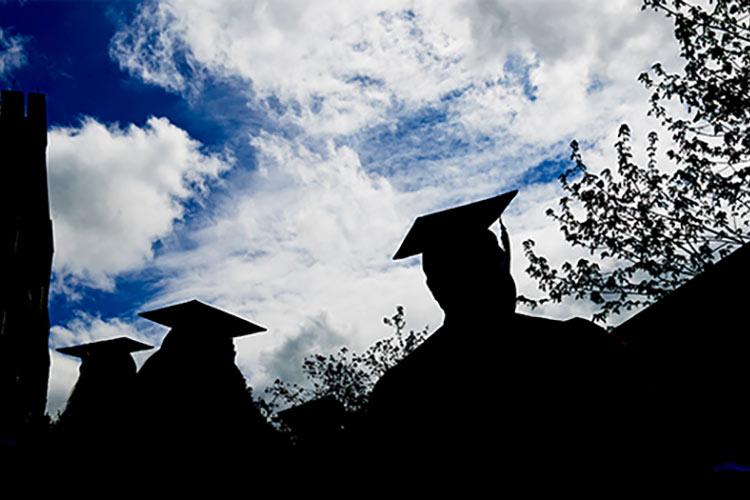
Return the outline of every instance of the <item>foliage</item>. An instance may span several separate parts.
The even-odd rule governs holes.
[[[326,396],[333,396],[348,411],[355,412],[363,409],[376,382],[384,373],[417,348],[428,335],[428,326],[418,331],[412,330],[406,331],[405,313],[403,306],[397,306],[395,315],[383,319],[385,324],[394,329],[394,334],[390,337],[378,340],[362,353],[355,353],[344,347],[331,354],[312,354],[305,358],[302,369],[309,384],[303,385],[288,382],[277,379],[265,392],[266,397],[260,400],[259,404],[266,416],[272,419],[279,410]]]
[[[644,0],[643,8],[652,8],[674,19],[675,35],[686,63],[682,73],[669,73],[658,62],[652,66],[653,80],[647,72],[638,77],[652,92],[650,114],[659,118],[672,134],[677,147],[668,153],[678,165],[712,171],[728,171],[730,175],[738,172],[750,162],[750,59],[750,4],[745,0],[710,0],[706,7],[681,0]],[[691,117],[672,116],[665,105],[675,97],[686,108]],[[745,196],[748,185],[743,184]]]
[[[630,143],[630,128],[622,124],[615,146],[618,160],[617,168],[592,173],[583,162],[577,141],[571,144],[573,166],[559,177],[565,195],[559,200],[559,210],[548,209],[547,214],[556,221],[569,244],[587,249],[596,260],[581,259],[576,263],[565,262],[557,270],[535,251],[535,242],[529,239],[523,243],[529,266],[527,272],[547,295],[542,299],[519,298],[533,307],[546,302],[558,302],[567,297],[591,300],[600,307],[593,319],[603,322],[611,314],[650,304],[749,240],[750,198],[750,37],[750,3],[743,0],[712,0],[705,6],[680,0],[644,0],[643,9],[650,8],[675,19],[675,35],[686,63],[683,73],[669,73],[658,62],[638,79],[652,91],[650,115],[657,117],[671,135],[672,145],[666,152],[671,168],[661,168],[656,161],[658,137],[653,130],[648,136],[647,165],[634,164]],[[669,105],[676,99],[688,116],[671,111]]]

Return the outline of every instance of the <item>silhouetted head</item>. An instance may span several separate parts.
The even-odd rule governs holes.
[[[99,417],[103,413],[111,412],[115,406],[128,404],[129,392],[132,388],[136,378],[136,365],[131,355],[126,353],[122,354],[113,353],[84,359],[79,370],[79,378],[69,398],[66,408],[66,413],[74,414],[78,417]]]
[[[123,407],[127,406],[136,375],[136,365],[131,355],[132,352],[151,349],[149,345],[124,337],[58,349],[61,353],[80,358],[82,362],[79,370],[80,376],[68,401],[63,417],[67,420],[73,419],[97,421],[104,415],[114,418],[111,414],[123,411]]]
[[[79,372],[81,376],[96,377],[106,383],[108,378],[125,377],[130,377],[135,375],[136,371],[136,364],[132,357],[129,353],[119,353],[113,352],[84,358],[80,367]]]
[[[199,362],[234,362],[236,354],[233,338],[217,334],[209,329],[199,329],[186,326],[179,326],[170,330],[163,341],[160,350],[184,357],[188,360]]]
[[[158,309],[140,312],[139,316],[174,329],[180,328],[189,331],[196,331],[215,330],[214,335],[232,338],[267,331],[265,328],[233,314],[197,300],[193,299],[189,301],[172,305]]]
[[[503,241],[504,249],[499,246],[497,238],[489,228],[501,215],[518,191],[511,191],[487,199],[418,217],[404,239],[393,259],[399,259],[422,254],[424,271],[427,276],[427,285],[447,316],[461,317],[466,321],[479,317],[497,317],[512,313],[515,309],[515,286],[510,271],[509,243],[503,226]]]
[[[425,273],[427,286],[445,313],[452,316],[466,315],[466,321],[476,316],[511,314],[515,309],[516,290],[514,282],[509,272],[508,254],[498,245],[497,237],[489,230],[467,232],[441,246],[432,246],[422,253],[422,266]]]
[[[163,342],[159,353],[168,353],[166,359],[177,359],[189,363],[200,359],[204,362],[215,362],[234,361],[235,353],[233,338],[262,332],[266,329],[245,319],[197,300],[192,300],[158,309],[139,313],[140,316],[171,328]]]
[[[121,380],[128,380],[136,375],[136,365],[130,353],[151,349],[151,346],[126,337],[117,338],[57,349],[60,353],[81,359],[79,384],[95,387],[99,384],[104,388]]]

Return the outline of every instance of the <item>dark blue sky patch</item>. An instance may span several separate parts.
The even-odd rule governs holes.
[[[453,120],[449,108],[451,99],[449,98],[439,105],[426,107],[411,111],[403,109],[390,121],[364,131],[356,136],[352,142],[360,157],[360,161],[366,170],[387,176],[398,189],[408,191],[419,188],[432,177],[431,166],[447,159],[457,159],[482,152],[496,146],[498,138],[468,132],[459,121]]]
[[[193,223],[197,223],[203,220],[216,205],[220,196],[217,194],[227,190],[215,182],[211,182],[212,190],[211,196],[202,199],[195,197],[190,198],[182,202],[183,212],[181,219],[175,222],[173,229],[173,233],[187,230]],[[163,240],[157,240],[153,243],[152,248],[157,255],[165,246]]]
[[[535,65],[529,63],[521,57],[516,55],[511,55],[506,61],[503,67],[504,77],[494,84],[507,85],[520,85],[523,90],[524,95],[532,102],[537,99],[536,94],[538,88],[531,83],[530,74]]]
[[[272,122],[259,110],[259,106],[251,107],[248,103],[254,99],[249,82],[239,79],[218,79],[210,78],[205,81],[203,90],[199,98],[193,100],[191,105],[181,110],[182,114],[176,117],[177,123],[184,123],[184,128],[195,138],[206,144],[210,145],[209,149],[218,151],[227,148],[235,158],[235,167],[244,170],[253,170],[257,165],[255,152],[250,143],[251,137],[256,136],[262,128],[273,133],[275,129]]]
[[[566,170],[574,166],[573,162],[568,157],[562,156],[546,159],[526,171],[518,181],[518,185],[525,186],[536,184],[546,184],[552,182],[556,182],[559,176]]]
[[[50,321],[52,325],[64,325],[75,318],[80,311],[86,311],[99,316],[103,319],[120,318],[126,320],[134,319],[139,309],[146,300],[158,292],[159,282],[161,274],[154,270],[140,272],[121,275],[115,279],[116,287],[114,293],[81,286],[76,290],[80,295],[76,300],[72,300],[64,294],[58,293],[51,294],[49,304]]]
[[[372,87],[383,87],[385,84],[384,80],[376,78],[371,77],[367,75],[356,75],[345,79],[346,83],[351,84],[355,84],[363,88]]]
[[[436,126],[447,122],[448,114],[446,110],[442,108],[431,107],[427,107],[419,110],[413,114],[404,117],[398,121],[392,138],[397,140],[408,139],[414,136],[416,131],[430,129]]]
[[[27,64],[13,73],[13,86],[26,91],[38,91],[47,94],[48,106],[48,120],[51,126],[66,126],[77,125],[81,116],[86,115],[108,122],[118,121],[142,124],[149,115],[165,115],[179,104],[180,98],[154,88],[134,84],[109,58],[109,41],[117,29],[116,19],[135,6],[134,2],[31,2],[27,3],[0,3],[0,18],[3,24],[13,26],[18,33],[30,37],[25,47]]]
[[[468,91],[473,88],[473,83],[462,88],[454,89],[448,92],[443,95],[439,99],[441,103],[449,103],[458,99],[464,95]]]
[[[470,144],[461,132],[448,124],[448,113],[445,108],[427,107],[411,113],[406,113],[387,123],[374,127],[359,134],[356,140],[356,147],[363,167],[367,170],[390,176],[398,170],[409,167],[409,163],[416,161],[437,160],[456,154],[469,148]]]
[[[276,95],[271,95],[263,99],[263,104],[265,105],[278,116],[283,116],[288,110],[288,106],[281,102]]]
[[[91,116],[102,122],[143,125],[150,116],[166,117],[212,151],[222,150],[227,147],[233,149],[239,165],[250,169],[255,165],[248,135],[256,133],[263,125],[263,115],[247,106],[251,88],[249,83],[241,80],[205,78],[201,94],[191,101],[153,85],[147,84],[121,70],[118,64],[110,58],[109,48],[111,39],[123,22],[132,17],[139,2],[134,1],[108,2],[58,2],[0,3],[0,17],[3,27],[13,26],[13,32],[30,38],[24,48],[28,61],[26,65],[14,71],[10,83],[20,90],[44,92],[47,96],[49,126],[79,126],[82,116]]]

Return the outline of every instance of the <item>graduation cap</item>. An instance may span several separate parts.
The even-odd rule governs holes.
[[[88,343],[70,347],[58,348],[57,351],[63,354],[85,359],[95,355],[112,354],[128,354],[139,351],[151,349],[154,346],[139,342],[127,337],[118,337],[118,338],[107,340]]]
[[[519,191],[514,190],[484,200],[417,217],[393,258],[395,260],[401,259],[422,253],[429,247],[444,244],[447,239],[454,239],[456,235],[468,232],[488,229],[492,223],[499,219],[505,209]]]
[[[218,330],[230,337],[237,337],[266,331],[267,329],[235,315],[199,301],[195,299],[185,302],[154,310],[139,313],[139,316],[171,328],[208,329]]]

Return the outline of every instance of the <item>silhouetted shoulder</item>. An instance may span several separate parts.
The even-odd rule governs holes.
[[[512,331],[508,333],[507,347],[510,353],[506,359],[510,366],[528,365],[548,379],[547,384],[540,380],[539,385],[545,387],[554,387],[558,385],[575,385],[582,394],[587,388],[600,387],[603,391],[606,386],[621,386],[628,375],[625,350],[618,338],[601,327],[583,318],[575,318],[567,320],[559,320],[516,314],[514,318]]]
[[[566,320],[559,320],[515,313],[509,335],[517,342],[524,344],[529,348],[535,347],[548,350],[561,349],[565,351],[596,351],[609,352],[613,354],[622,351],[622,346],[617,337],[609,333],[605,329],[586,319],[577,317]]]

